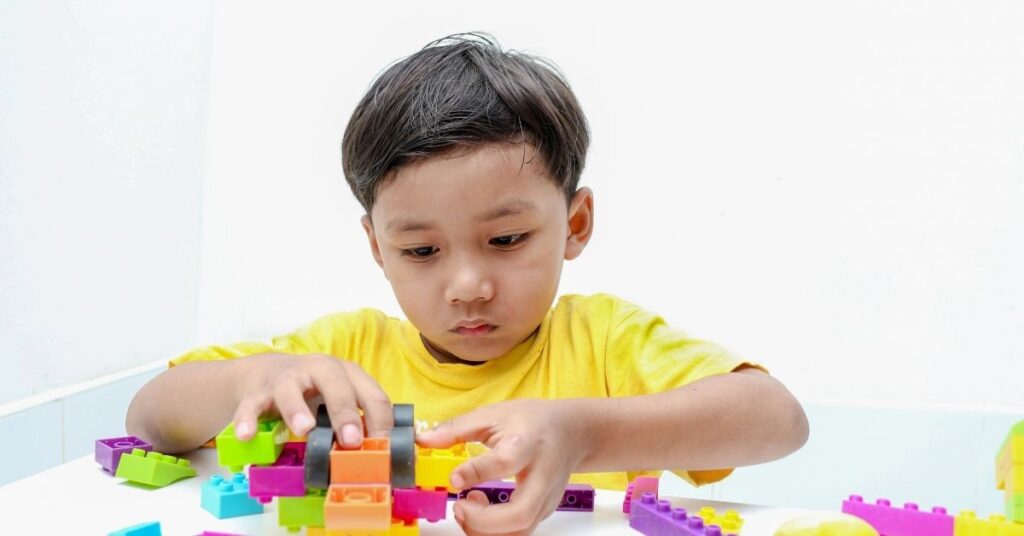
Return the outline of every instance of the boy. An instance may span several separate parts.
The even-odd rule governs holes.
[[[157,450],[176,453],[196,448],[233,420],[239,437],[251,437],[260,414],[279,413],[294,433],[302,435],[315,426],[309,400],[322,397],[342,446],[358,447],[364,435],[384,436],[391,427],[391,401],[415,403],[418,417],[442,424],[417,436],[418,444],[435,447],[479,440],[491,449],[452,472],[452,486],[462,488],[490,479],[517,477],[518,490],[509,504],[490,506],[479,493],[455,505],[455,517],[467,533],[528,533],[555,508],[569,478],[623,490],[631,472],[669,467],[697,485],[722,479],[735,467],[779,458],[799,448],[807,439],[807,421],[799,404],[786,389],[757,366],[737,359],[716,345],[689,338],[637,306],[609,295],[562,296],[552,309],[563,261],[579,256],[593,230],[593,193],[577,186],[590,140],[584,115],[565,80],[543,60],[502,50],[490,37],[472,34],[441,39],[384,71],[358,105],[345,131],[342,147],[344,175],[367,214],[361,219],[375,260],[389,280],[408,322],[371,309],[330,315],[268,344],[252,342],[196,349],[173,360],[171,368],[140,389],[126,416],[128,432],[149,439]]]

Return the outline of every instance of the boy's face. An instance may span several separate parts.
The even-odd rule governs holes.
[[[593,199],[590,189],[580,188],[566,208],[566,199],[531,146],[518,144],[487,144],[478,148],[458,150],[404,166],[378,192],[377,200],[364,224],[375,260],[383,269],[406,316],[420,331],[430,352],[441,362],[483,362],[502,356],[533,333],[547,313],[556,294],[563,260],[573,259],[583,251],[592,231]]]

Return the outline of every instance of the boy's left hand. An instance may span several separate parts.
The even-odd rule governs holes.
[[[482,492],[472,492],[454,505],[455,519],[468,535],[522,535],[531,533],[538,523],[553,513],[560,502],[570,475],[585,456],[587,445],[577,405],[568,400],[533,400],[519,399],[485,406],[446,422],[429,431],[417,434],[417,442],[424,447],[445,448],[460,442],[480,441],[492,450],[463,463],[451,473],[452,487],[464,489],[489,480],[498,480],[511,476],[516,476],[516,490],[507,503],[490,505]]]

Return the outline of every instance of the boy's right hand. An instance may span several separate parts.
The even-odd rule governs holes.
[[[325,404],[338,440],[345,447],[354,448],[360,445],[364,436],[360,408],[364,413],[368,437],[383,437],[388,435],[393,426],[393,408],[388,396],[374,379],[354,363],[326,355],[261,354],[237,360],[237,364],[244,368],[238,394],[239,403],[233,421],[236,437],[244,441],[255,435],[257,421],[261,415],[278,413],[295,435],[305,435],[315,427],[317,421],[306,400],[320,396]]]

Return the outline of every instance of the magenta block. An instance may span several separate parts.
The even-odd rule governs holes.
[[[634,500],[630,508],[630,527],[648,536],[722,536],[722,530],[716,525],[705,526],[702,518],[698,516],[689,516],[684,508],[672,508],[669,501],[656,499],[652,493],[645,493],[640,500]]]
[[[634,497],[642,497],[644,493],[652,493],[656,499],[659,495],[659,479],[656,477],[642,476],[638,476],[627,487],[623,504],[622,512],[627,514],[630,513],[630,506]]]
[[[121,437],[102,439],[97,439],[95,443],[95,461],[99,463],[104,469],[112,474],[116,472],[119,461],[122,454],[127,452],[129,453],[136,448],[146,451],[153,451],[152,445],[134,436]]]
[[[304,462],[306,442],[289,442],[284,445],[280,455],[272,466],[249,466],[249,495],[263,504],[269,503],[273,497],[304,497],[306,493],[304,478]]]
[[[889,500],[882,498],[877,500],[875,504],[865,503],[862,497],[858,495],[851,495],[849,499],[843,502],[842,512],[861,518],[882,534],[889,536],[952,536],[954,532],[954,518],[948,514],[944,507],[934,507],[931,512],[920,511],[918,505],[914,503],[905,503],[903,508],[892,507]]]
[[[594,511],[594,495],[595,491],[592,486],[584,484],[569,484],[566,488],[557,510],[562,511]],[[491,504],[507,503],[515,489],[515,483],[506,481],[487,481],[459,492],[459,498],[465,498],[470,491],[477,490],[484,492]]]
[[[446,518],[448,494],[444,488],[437,490],[425,490],[417,488],[397,488],[393,490],[392,517],[408,522],[421,518],[431,522],[436,522]]]

